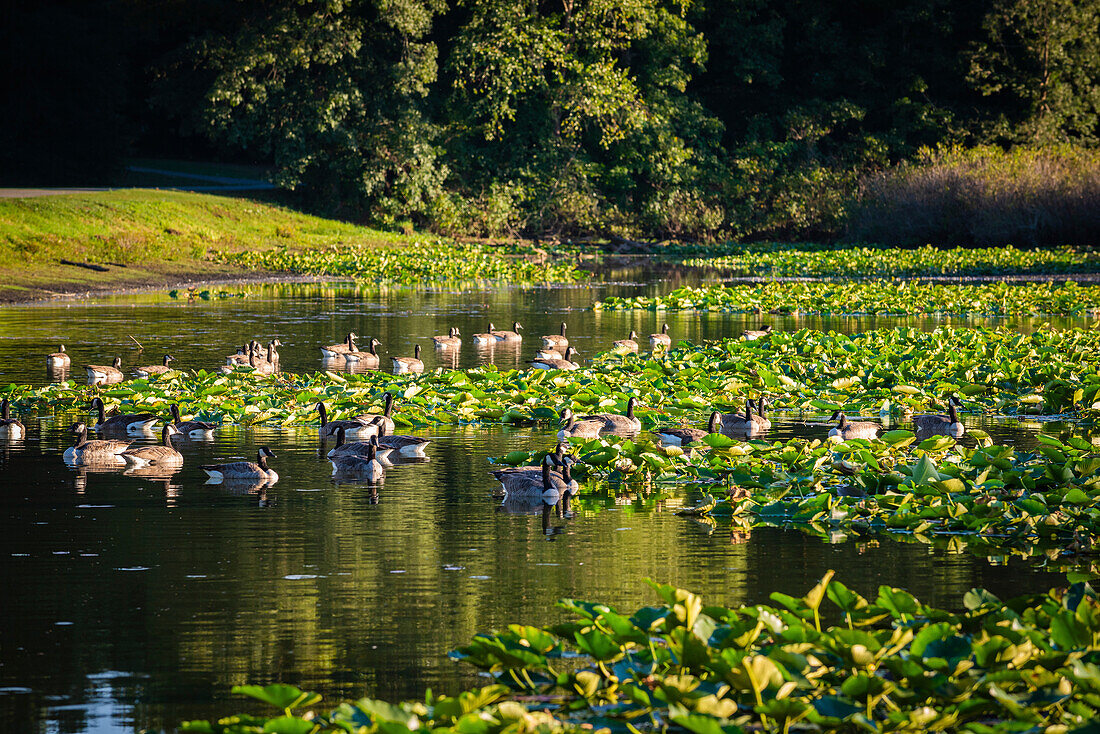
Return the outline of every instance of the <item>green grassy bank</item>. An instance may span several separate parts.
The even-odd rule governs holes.
[[[298,213],[284,208],[247,199],[181,192],[136,189],[93,193],[24,198],[0,199],[0,302],[31,300],[67,294],[167,285],[188,280],[256,276],[256,272],[217,255],[269,250],[276,247],[300,250],[347,245],[395,245],[411,238]],[[61,262],[95,264],[108,269],[104,272]]]

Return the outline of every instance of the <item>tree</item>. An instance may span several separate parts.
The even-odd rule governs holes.
[[[704,39],[683,19],[687,4],[652,0],[554,0],[544,3],[488,0],[471,4],[468,19],[459,32],[449,65],[455,92],[450,103],[449,125],[463,136],[453,148],[452,159],[465,176],[457,183],[466,196],[477,196],[495,183],[511,185],[523,211],[516,214],[519,226],[531,232],[570,232],[613,229],[636,224],[651,197],[692,188],[700,165],[714,158],[695,149],[700,138],[719,138],[721,128],[684,94],[688,80],[706,59]]]
[[[1100,135],[1100,0],[1000,0],[986,16],[983,24],[985,38],[973,44],[969,53],[969,80],[978,91],[995,103],[996,122],[993,132],[1009,140],[1042,144],[1075,139],[1095,143]]]
[[[304,189],[315,204],[334,212],[363,212],[387,222],[424,214],[447,172],[436,164],[435,129],[421,108],[437,70],[435,44],[424,40],[444,0],[283,0],[248,16],[230,33],[208,34],[193,41],[184,54],[200,77],[209,79],[202,104],[190,120],[191,128],[234,149],[257,149],[274,162],[277,182],[289,189]]]

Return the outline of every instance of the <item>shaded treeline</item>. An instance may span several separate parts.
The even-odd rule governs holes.
[[[545,235],[616,234],[664,237],[832,237],[843,230],[859,180],[917,155],[923,145],[1095,145],[1100,131],[1100,0],[888,0],[703,0],[546,0],[537,3],[502,0],[298,0],[252,2],[102,0],[27,4],[6,21],[5,119],[0,124],[0,162],[5,183],[88,183],[108,179],[125,155],[213,157],[271,165],[276,180],[316,211],[394,225],[409,223],[451,233]]]

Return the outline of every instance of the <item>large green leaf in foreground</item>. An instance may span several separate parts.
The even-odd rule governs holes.
[[[735,607],[712,606],[690,591],[651,582],[662,603],[629,613],[602,604],[567,599],[558,603],[572,615],[569,621],[542,629],[515,623],[503,631],[478,636],[451,655],[490,674],[497,683],[452,697],[427,695],[425,700],[394,705],[366,698],[326,711],[295,712],[294,708],[315,705],[318,698],[287,686],[234,689],[282,709],[273,717],[238,715],[216,721],[185,722],[183,731],[225,734],[258,734],[262,732],[400,734],[423,730],[444,733],[671,731],[698,734],[733,734],[744,731],[965,732],[1083,732],[1100,713],[1100,602],[1087,583],[1005,602],[979,588],[964,595],[962,613],[929,607],[902,589],[881,585],[875,598],[867,599],[834,579],[831,571],[802,598],[772,593],[773,604]]]

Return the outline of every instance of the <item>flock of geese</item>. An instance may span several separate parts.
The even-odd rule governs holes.
[[[103,437],[89,440],[89,426],[84,422],[74,423],[70,429],[76,441],[64,453],[65,462],[73,466],[120,467],[155,467],[177,471],[185,459],[172,440],[212,438],[217,424],[182,419],[178,405],[171,405],[171,419],[163,419],[159,445],[136,445],[117,436],[150,436],[162,417],[148,413],[107,416],[105,403],[97,396],[89,406],[98,416],[91,429]],[[324,402],[317,403],[320,439],[336,442],[327,455],[335,477],[380,482],[393,458],[425,459],[426,438],[394,434],[393,394],[386,392],[382,413],[366,413],[346,420],[330,420]],[[577,461],[564,450],[569,438],[596,438],[604,434],[633,435],[641,431],[643,425],[634,412],[637,400],[631,397],[623,414],[574,415],[568,408],[563,413],[558,448],[538,466],[500,469],[491,472],[503,488],[505,499],[538,498],[544,503],[571,496],[578,489],[570,468]],[[663,443],[687,447],[702,441],[708,434],[719,433],[741,438],[757,437],[771,429],[766,396],[747,400],[742,413],[711,412],[706,429],[678,426],[661,427],[653,431]],[[279,476],[266,461],[276,456],[268,446],[260,446],[254,462],[242,461],[200,466],[212,482],[247,482],[269,487]],[[531,363],[533,369],[578,370],[564,321],[558,334],[544,335]],[[230,371],[247,367],[266,373],[278,370],[280,340],[272,339],[266,345],[254,340],[227,357],[223,370]],[[323,359],[375,369],[379,367],[378,338],[363,341],[366,351],[359,349],[357,335],[350,331],[342,343],[320,347]],[[963,405],[956,396],[947,398],[948,415],[919,415],[911,417],[918,439],[938,435],[961,436],[965,431],[956,411]],[[883,426],[876,422],[851,422],[838,410],[829,419],[837,422],[828,436],[840,440],[877,438]],[[512,330],[498,330],[489,322],[487,331],[473,335],[474,344],[522,343],[521,324],[513,321]],[[84,365],[90,383],[116,383],[124,380],[120,357],[111,365]],[[21,438],[26,430],[18,420],[11,418],[8,400],[0,402],[0,437]],[[416,345],[413,357],[391,357],[395,374],[424,372],[420,346]],[[458,327],[451,327],[448,334],[431,337],[436,350],[457,350],[463,343]],[[172,355],[165,354],[160,364],[134,368],[135,376],[146,377],[171,371]],[[660,333],[648,335],[651,351],[672,348],[668,324],[664,324]],[[627,338],[613,342],[614,353],[639,353],[638,335],[632,330]],[[72,363],[63,345],[46,359],[50,369],[67,369]],[[749,341],[766,338],[773,328],[769,325],[759,330],[745,330],[741,336]]]

